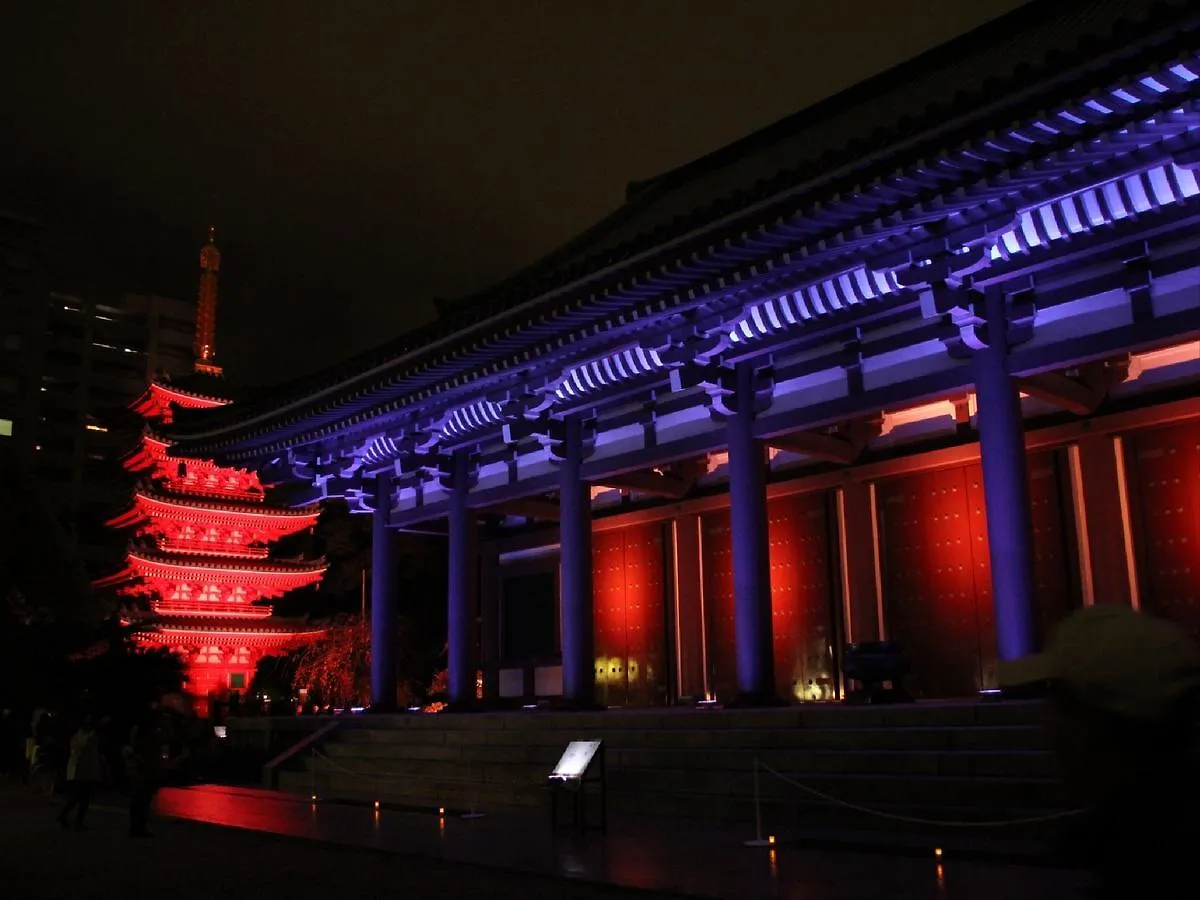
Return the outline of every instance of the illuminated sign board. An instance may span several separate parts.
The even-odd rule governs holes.
[[[581,779],[591,764],[601,745],[601,741],[571,741],[550,775],[551,780],[572,780]]]

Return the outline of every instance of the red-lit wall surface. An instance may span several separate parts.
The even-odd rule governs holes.
[[[730,510],[726,508],[702,515],[702,540],[703,594],[711,691],[721,700],[731,700],[738,694],[734,612],[734,590]]]
[[[775,499],[768,504],[774,659],[777,691],[786,699],[833,699],[836,682],[831,644],[833,583],[830,574],[832,559],[827,497],[819,492]]]
[[[886,635],[903,643],[914,666],[913,689],[919,697],[969,696],[996,685],[996,642],[982,470],[978,464],[913,474],[878,484],[877,497]],[[1063,472],[1056,453],[1048,452],[1029,456],[1030,496],[1034,530],[1038,629],[1043,634],[1076,605],[1075,564],[1070,552],[1073,539],[1064,498]]]
[[[1194,422],[1140,432],[1126,439],[1127,456],[1126,467],[1140,576],[1141,606],[1148,612],[1176,621],[1200,640],[1200,423]]]
[[[1077,541],[1074,523],[1074,512],[1070,495],[1070,476],[1063,452],[1046,451],[1028,456],[1028,467],[1035,560],[1034,570],[1037,605],[1036,613],[1037,637],[1040,648],[1056,624],[1082,604]]]
[[[832,619],[831,539],[826,495],[813,493],[775,499],[768,504],[774,660],[777,692],[785,699],[823,699],[831,697],[835,680],[831,649]],[[719,699],[730,700],[737,694],[736,658],[730,513],[726,508],[703,516],[703,556],[705,601],[713,689]]]
[[[593,579],[597,701],[605,705],[649,706],[665,703],[667,698],[664,553],[663,528],[657,523],[593,534]]]

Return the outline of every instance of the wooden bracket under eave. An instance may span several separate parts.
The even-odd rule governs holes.
[[[1017,379],[1018,388],[1026,394],[1080,416],[1092,414],[1106,398],[1111,387],[1127,378],[1129,366],[1128,355],[1110,360],[1097,361],[1061,372],[1046,372]]]
[[[671,474],[662,474],[652,471],[638,471],[604,477],[596,483],[604,487],[638,492],[669,499],[681,499],[687,495],[694,483],[694,479],[689,481]]]
[[[816,460],[842,465],[848,465],[854,462],[866,448],[870,441],[881,433],[882,417],[876,416],[843,423],[826,431],[803,431],[772,437],[767,440],[768,445],[779,450],[803,455]]]

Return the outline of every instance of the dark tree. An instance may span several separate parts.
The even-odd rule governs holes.
[[[77,622],[94,621],[102,614],[98,607],[90,603],[90,585],[83,563],[70,536],[62,526],[28,468],[20,463],[10,449],[0,447],[0,600],[9,614],[19,621]]]

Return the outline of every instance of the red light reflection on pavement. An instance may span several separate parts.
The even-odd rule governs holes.
[[[552,832],[546,810],[497,811],[477,820],[462,820],[450,810],[442,817],[435,811],[375,810],[370,802],[359,806],[310,801],[309,797],[255,789],[212,787],[163,789],[156,804],[158,813],[170,817],[345,845],[380,848],[437,859],[655,890],[679,892],[723,900],[804,900],[851,896],[871,900],[944,900],[951,867],[957,896],[980,900],[1054,900],[1077,895],[1081,874],[1044,868],[848,852],[820,852],[789,844],[784,835],[769,852],[742,846],[743,830],[681,822],[614,821],[607,833]]]

